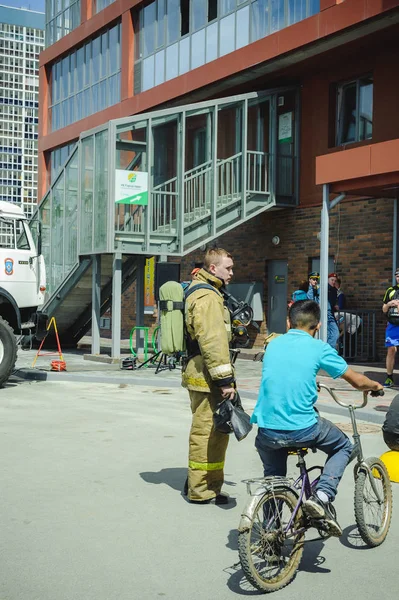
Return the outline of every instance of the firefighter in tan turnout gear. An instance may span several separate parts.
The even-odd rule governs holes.
[[[224,462],[229,436],[213,429],[213,412],[222,399],[233,399],[235,392],[235,383],[234,372],[230,359],[229,344],[231,336],[230,314],[224,303],[220,288],[230,282],[233,274],[233,261],[231,255],[223,249],[210,249],[205,255],[203,268],[197,273],[189,287],[189,291],[200,284],[210,284],[214,289],[200,288],[186,297],[185,319],[188,335],[188,363],[183,375],[183,386],[188,388],[191,402],[192,420],[189,443],[188,498],[191,502],[205,503],[213,501],[217,504],[227,504],[228,496],[221,494],[224,477]]]

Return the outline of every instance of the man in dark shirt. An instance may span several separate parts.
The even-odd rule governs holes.
[[[337,296],[338,292],[335,286],[337,277],[336,273],[330,273],[328,276],[328,300],[327,323],[327,343],[331,345],[335,350],[339,337],[339,328],[336,320],[334,316],[334,312],[337,307]]]
[[[346,297],[344,293],[342,292],[341,287],[341,279],[337,276],[335,286],[337,290],[337,301],[338,309],[343,311],[346,307]]]
[[[391,404],[387,414],[382,428],[384,441],[390,449],[395,451],[399,451],[399,393],[394,398]]]

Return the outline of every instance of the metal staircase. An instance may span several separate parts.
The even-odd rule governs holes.
[[[92,311],[92,262],[90,258],[84,258],[78,263],[58,289],[49,299],[43,307],[42,311],[56,318],[57,326],[64,347],[75,347],[81,338],[91,329]],[[101,290],[100,311],[102,315],[111,306],[112,298],[113,257],[109,255],[104,255],[101,260]],[[135,281],[137,266],[137,256],[125,255],[122,261],[122,293]]]
[[[74,343],[90,329],[92,296],[92,267],[95,257],[101,256],[101,314],[111,303],[114,256],[120,256],[122,263],[122,290],[131,284],[136,275],[136,256],[182,256],[266,210],[295,206],[297,202],[298,180],[298,96],[295,89],[262,93],[254,93],[158,111],[109,122],[94,130],[82,133],[76,146],[40,204],[38,211],[42,226],[43,252],[47,269],[49,296],[43,309],[57,318],[57,325],[65,343]],[[292,109],[283,115],[293,125],[286,127],[284,144],[280,142],[279,107],[282,99],[287,98]],[[146,186],[137,194],[138,174]]]

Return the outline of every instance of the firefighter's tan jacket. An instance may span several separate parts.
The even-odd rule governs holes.
[[[231,326],[229,310],[224,306],[223,297],[219,290],[223,284],[222,280],[201,269],[189,287],[189,289],[200,283],[206,283],[211,285],[217,290],[201,289],[190,294],[185,302],[185,319],[187,331],[192,340],[197,340],[201,353],[189,360],[183,375],[182,385],[190,390],[208,392],[215,386],[231,385],[234,381],[234,371],[230,359],[229,344],[231,337]]]

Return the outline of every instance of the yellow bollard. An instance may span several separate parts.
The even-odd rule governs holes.
[[[390,450],[381,455],[380,459],[385,465],[387,469],[389,477],[391,482],[399,483],[399,452]]]

